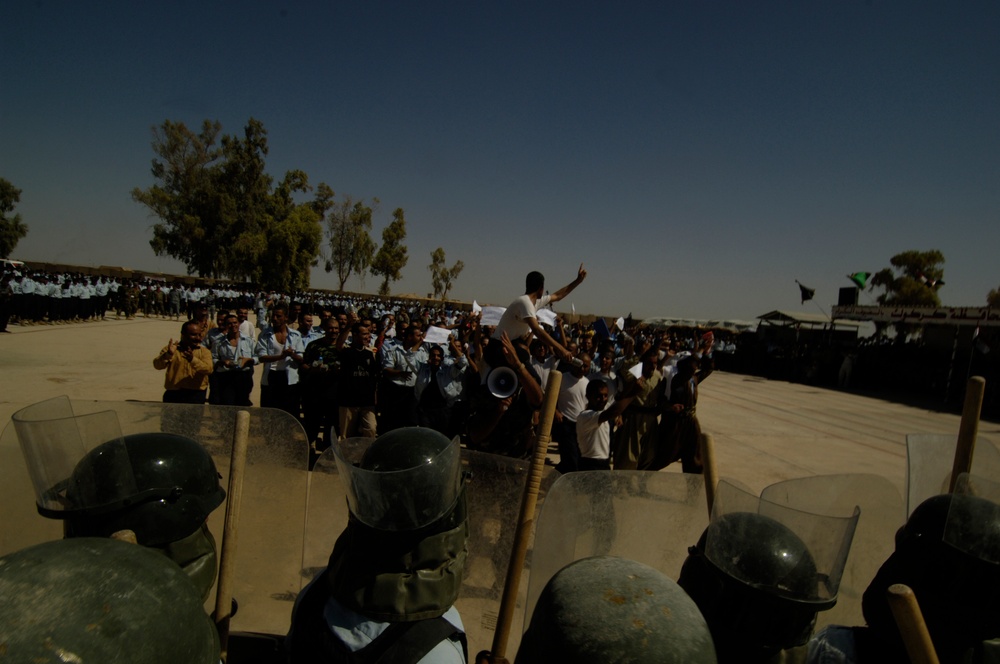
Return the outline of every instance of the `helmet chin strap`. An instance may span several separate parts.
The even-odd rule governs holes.
[[[190,535],[180,540],[155,548],[161,551],[181,568],[193,582],[202,596],[202,601],[206,601],[214,585],[217,574],[217,547],[214,537],[205,523]]]

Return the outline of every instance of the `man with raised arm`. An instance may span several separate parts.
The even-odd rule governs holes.
[[[587,273],[581,262],[576,279],[550,295],[545,295],[545,278],[540,272],[532,271],[527,275],[525,293],[509,305],[502,316],[491,338],[498,342],[505,331],[509,338],[516,343],[531,333],[542,340],[553,349],[554,354],[560,358],[568,361],[572,359],[570,353],[546,332],[537,320],[536,311],[540,308],[561,300],[574,290],[586,277]],[[487,345],[486,361],[493,367],[503,365],[503,357],[498,343]],[[489,351],[495,347],[494,353]]]

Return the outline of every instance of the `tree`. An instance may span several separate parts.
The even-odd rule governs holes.
[[[10,256],[20,239],[26,236],[29,227],[22,222],[20,213],[10,216],[20,199],[21,190],[5,179],[0,177],[0,257],[5,259]]]
[[[152,175],[158,182],[147,189],[133,188],[132,199],[146,206],[160,221],[154,225],[150,244],[157,255],[169,255],[186,263],[189,274],[251,281],[262,288],[285,291],[309,286],[309,267],[316,263],[322,239],[322,221],[334,193],[325,183],[318,185],[315,199],[300,204],[295,197],[312,191],[306,173],[300,170],[289,170],[276,188],[264,162],[268,152],[267,132],[261,121],[250,118],[241,136],[220,136],[221,124],[205,120],[198,135],[182,124],[168,121],[153,129]]]
[[[406,225],[403,208],[397,208],[393,213],[393,221],[382,231],[382,244],[374,258],[370,268],[373,275],[384,277],[379,289],[379,294],[385,296],[390,295],[390,283],[402,279],[401,271],[408,261],[407,248],[403,243],[406,237]]]
[[[375,245],[369,233],[372,227],[372,216],[379,202],[375,197],[371,206],[365,205],[362,199],[356,202],[349,196],[344,196],[339,204],[331,205],[327,220],[327,230],[329,253],[325,266],[327,272],[336,272],[339,283],[338,290],[342,291],[346,282],[353,273],[362,278],[371,265],[375,252]]]
[[[161,127],[154,127],[152,145],[154,152],[159,158],[152,161],[151,175],[160,182],[147,189],[134,188],[131,194],[133,200],[146,206],[161,221],[153,225],[153,237],[149,242],[156,255],[169,255],[185,263],[189,273],[217,277],[216,262],[224,239],[221,230],[221,204],[215,185],[217,165],[220,153],[217,143],[222,125],[205,120],[200,133],[196,134],[182,124],[165,120]]]
[[[987,306],[993,308],[1000,308],[1000,289],[992,289],[987,297]]]
[[[877,288],[882,288],[884,292],[876,298],[880,304],[891,305],[935,307],[941,304],[936,290],[943,284],[943,269],[939,266],[945,262],[943,254],[938,250],[921,251],[909,250],[893,256],[890,260],[891,268],[883,268],[872,277],[868,290],[873,291]]]
[[[435,299],[439,296],[442,301],[446,300],[447,296],[453,285],[453,283],[464,268],[464,264],[460,259],[450,268],[445,267],[446,263],[444,248],[439,247],[431,253],[432,262],[429,266],[432,276],[432,283]]]

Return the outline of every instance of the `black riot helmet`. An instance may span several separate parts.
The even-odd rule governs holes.
[[[654,662],[685,664],[715,664],[716,660],[711,633],[696,605],[675,582],[659,571],[636,561],[608,556],[598,556],[572,562],[555,574],[542,591],[516,656],[516,664],[545,664],[564,661],[579,664],[620,664]]]
[[[368,439],[350,439],[337,444],[335,450],[339,470],[346,479],[348,503],[352,516],[363,524],[377,530],[394,531],[410,531],[425,528],[455,510],[463,488],[460,448],[457,442],[432,429],[419,427],[404,427],[384,434],[373,442]],[[361,459],[353,461],[359,454]]]
[[[467,551],[468,523],[459,443],[431,429],[407,426],[387,433],[375,440],[353,438],[338,442],[333,447],[339,474],[344,481],[350,513],[349,524],[336,543],[327,569],[332,594],[347,606],[372,619],[384,621],[411,621],[440,616],[454,603],[460,591]]]
[[[862,604],[863,613],[875,642],[887,652],[902,655],[905,651],[886,599],[887,589],[894,584],[905,584],[915,592],[939,659],[944,663],[965,661],[973,653],[972,661],[981,661],[976,655],[984,641],[1000,637],[1000,493],[1000,485],[975,476],[961,475],[956,485],[956,493],[931,497],[919,505],[896,535],[896,550],[882,566],[864,594]]]
[[[35,491],[38,510],[44,517],[64,519],[69,536],[107,536],[118,530],[132,529],[143,546],[160,546],[183,539],[199,529],[211,511],[226,497],[212,458],[197,441],[182,436],[162,433],[146,433],[123,436],[117,414],[111,410],[77,415],[67,397],[59,397],[26,407],[14,414],[12,418]]]
[[[859,512],[845,518],[825,516],[803,512],[764,501],[723,482],[719,486],[710,524],[683,564],[678,582],[697,604],[711,629],[719,662],[764,662],[782,650],[804,644],[811,635],[818,612],[835,606],[840,580]],[[824,547],[816,538],[824,537],[829,540]],[[806,543],[807,537],[813,537],[814,546]]]
[[[222,503],[226,494],[219,482],[220,476],[211,457],[199,443],[185,436],[163,433],[145,433],[124,436],[124,457],[116,440],[99,446],[86,455],[74,469],[66,489],[69,508],[58,516],[65,519],[67,537],[109,536],[116,531],[126,529],[134,531],[138,542],[146,546],[160,546],[183,539],[199,529],[212,511]],[[116,485],[117,478],[131,476],[135,489],[123,496]]]

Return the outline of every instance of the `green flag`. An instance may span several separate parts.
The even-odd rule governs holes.
[[[860,289],[864,289],[866,285],[867,280],[871,273],[863,272],[857,272],[846,276],[846,277],[856,284]]]

